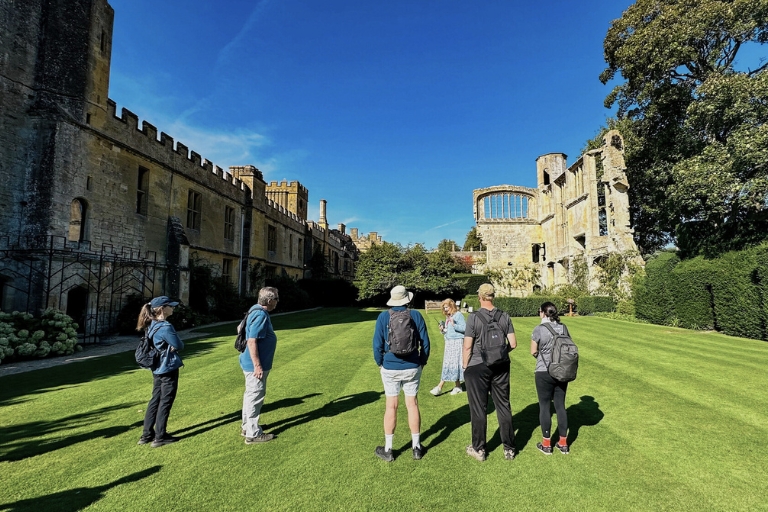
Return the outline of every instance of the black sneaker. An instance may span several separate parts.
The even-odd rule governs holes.
[[[245,437],[245,444],[249,444],[262,443],[268,442],[274,439],[276,435],[269,433],[270,434],[264,433],[254,437]]]
[[[155,448],[163,446],[169,444],[174,443],[180,440],[179,438],[169,435],[167,435],[162,438],[157,438],[152,442],[151,447]]]
[[[562,445],[558,443],[557,445],[556,445],[560,452],[565,455],[569,454],[569,447],[566,445]]]
[[[552,447],[550,446],[545,446],[540,442],[536,444],[536,446],[539,450],[540,451],[546,455],[551,455],[552,453]]]
[[[419,447],[414,447],[413,450],[413,459],[416,460],[421,460],[426,452],[426,448],[421,445],[417,446]]]
[[[504,454],[505,460],[514,460],[517,454],[517,450],[514,448],[510,449],[504,449]]]
[[[391,450],[385,450],[383,446],[377,446],[375,450],[375,455],[386,462],[391,462],[395,459]],[[414,458],[416,457],[416,453],[414,449]]]
[[[141,436],[137,444],[140,445],[144,445],[150,443],[154,440],[154,436],[149,437]]]

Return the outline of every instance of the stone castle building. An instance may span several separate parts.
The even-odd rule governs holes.
[[[319,222],[307,220],[309,193],[298,181],[266,184],[260,171],[251,165],[230,167],[227,172],[196,153],[124,108],[118,113],[108,95],[114,11],[106,0],[29,1],[0,1],[0,179],[0,306],[5,311],[17,310],[35,312],[48,307],[59,308],[74,317],[86,333],[99,333],[111,327],[127,296],[137,294],[145,297],[164,294],[188,301],[190,261],[209,264],[243,294],[251,291],[250,270],[258,266],[263,276],[307,277],[307,264],[316,252],[324,255],[331,276],[352,280],[359,251],[355,244],[357,228],[347,235],[343,224],[332,230],[326,221],[326,202],[321,200]]]
[[[507,277],[503,292],[513,296],[525,296],[535,291],[569,283],[578,260],[586,262],[590,287],[596,288],[597,264],[611,253],[637,253],[630,224],[627,192],[629,185],[625,172],[623,139],[618,131],[612,130],[604,136],[602,147],[585,153],[571,167],[566,167],[566,155],[561,153],[546,154],[537,159],[537,188],[503,185],[475,190],[473,194],[474,215],[478,232],[486,246],[486,269],[502,271]],[[642,259],[638,255],[633,261],[642,266]]]

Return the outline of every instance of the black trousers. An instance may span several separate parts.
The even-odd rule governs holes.
[[[174,402],[178,390],[179,369],[170,372],[158,375],[153,374],[153,387],[152,396],[148,404],[144,421],[142,437],[149,439],[160,439],[166,436],[166,428],[171,408]]]
[[[568,383],[558,381],[553,378],[546,372],[535,372],[535,381],[539,403],[539,417],[543,438],[551,438],[551,419],[550,404],[554,401],[558,424],[558,430],[560,437],[567,438],[568,420],[565,405],[565,399]]]
[[[486,445],[487,413],[488,398],[490,394],[495,406],[500,432],[500,436],[505,449],[514,449],[514,432],[509,398],[510,392],[510,383],[509,379],[510,363],[495,365],[492,369],[481,363],[466,368],[464,374],[471,419],[472,445],[475,450],[485,450]]]

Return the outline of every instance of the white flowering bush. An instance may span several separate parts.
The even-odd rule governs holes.
[[[0,313],[0,363],[12,359],[44,358],[49,356],[68,355],[83,349],[77,342],[77,324],[71,317],[55,309],[46,309],[38,319],[27,313],[14,312],[10,313]]]

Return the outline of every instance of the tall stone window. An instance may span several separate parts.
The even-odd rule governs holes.
[[[68,233],[68,240],[74,242],[82,242],[87,240],[86,229],[86,225],[88,210],[87,202],[81,198],[76,198],[71,202],[70,215],[70,221]]]
[[[516,193],[499,192],[487,195],[483,198],[484,204],[484,219],[519,219],[528,218],[529,214],[529,203],[530,201],[528,196]]]
[[[188,207],[186,228],[200,231],[201,221],[201,205],[202,199],[201,194],[191,190],[188,193]]]
[[[276,252],[277,248],[277,231],[275,226],[268,225],[267,242],[267,250],[270,252]]]
[[[140,166],[138,170],[136,207],[136,213],[143,215],[147,215],[148,209],[149,175],[149,169]]]
[[[234,209],[228,206],[225,206],[224,217],[224,238],[231,241],[234,240],[234,234],[235,216]]]
[[[605,183],[601,181],[597,183],[598,215],[598,226],[599,236],[608,236],[608,229],[606,205],[606,196]]]
[[[232,282],[232,266],[233,260],[224,258],[222,262],[222,280],[228,284]]]

